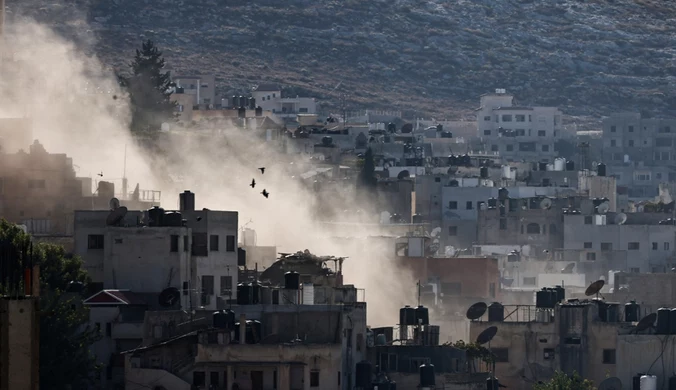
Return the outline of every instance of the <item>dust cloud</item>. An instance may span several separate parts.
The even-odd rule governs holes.
[[[281,140],[268,142],[257,131],[238,129],[225,122],[212,121],[208,129],[173,127],[169,132],[161,134],[158,144],[163,153],[152,154],[137,144],[129,132],[130,114],[129,98],[119,87],[112,69],[108,69],[95,57],[87,55],[74,44],[35,22],[23,21],[7,26],[4,53],[11,53],[10,71],[3,70],[0,80],[0,118],[25,117],[32,121],[33,139],[39,139],[49,153],[65,153],[72,158],[78,176],[95,178],[98,173],[103,173],[102,180],[113,181],[119,191],[124,173],[131,187],[140,182],[141,188],[162,190],[162,206],[171,210],[178,207],[178,193],[186,189],[195,191],[197,208],[238,211],[241,226],[250,221],[248,227],[256,230],[259,245],[276,245],[279,251],[293,252],[308,249],[318,255],[348,256],[343,268],[345,283],[364,289],[371,325],[391,325],[398,322],[398,307],[415,302],[415,283],[407,272],[393,266],[394,242],[376,244],[368,237],[378,233],[367,226],[351,229],[351,240],[334,240],[332,229],[318,221],[317,209],[333,208],[337,211],[356,208],[353,199],[346,201],[327,192],[318,194],[300,181],[298,176],[310,168],[301,159],[281,152]],[[377,210],[371,204],[360,204],[359,208],[377,225]],[[270,193],[268,200],[260,193],[264,188]],[[252,177],[258,182],[255,188],[249,187]],[[262,175],[257,167],[267,167]],[[134,53],[119,53],[131,57]]]

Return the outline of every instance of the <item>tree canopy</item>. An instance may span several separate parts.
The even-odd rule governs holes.
[[[47,243],[31,244],[31,237],[15,225],[4,220],[0,222],[0,240],[3,245],[10,246],[17,253],[24,253],[20,256],[11,256],[19,260],[14,264],[20,267],[30,261],[40,266],[40,388],[60,390],[75,387],[84,382],[93,382],[98,371],[95,358],[91,353],[89,347],[100,338],[98,330],[89,327],[88,311],[77,304],[81,297],[77,292],[68,292],[70,282],[88,283],[88,277],[82,267],[82,262],[79,258],[67,256],[63,247]],[[3,279],[3,292],[11,289]]]
[[[132,108],[132,118],[131,129],[133,133],[138,134],[151,135],[158,132],[161,128],[162,123],[171,121],[176,117],[175,109],[176,105],[169,100],[174,86],[171,80],[170,72],[164,72],[165,60],[162,53],[151,39],[141,44],[141,50],[137,49],[134,59],[130,64],[132,74],[128,77],[120,75],[118,77],[122,86],[126,87],[130,97]]]
[[[592,381],[581,378],[577,372],[574,372],[571,376],[560,371],[557,371],[550,381],[540,384],[535,384],[533,387],[534,390],[596,390],[596,387],[594,386]]]

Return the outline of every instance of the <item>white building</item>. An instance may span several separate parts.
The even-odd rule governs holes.
[[[270,111],[279,116],[285,118],[296,118],[297,114],[317,114],[317,104],[315,98],[295,97],[282,97],[281,89],[278,85],[270,84],[260,84],[252,93],[252,97],[255,99],[256,105],[261,107],[265,111]]]
[[[499,89],[494,93],[481,96],[480,107],[477,111],[478,136],[484,141],[488,150],[495,152],[499,152],[502,157],[509,161],[517,161],[521,160],[551,162],[557,155],[554,149],[554,144],[562,135],[562,113],[556,107],[522,107],[513,105],[513,95],[509,94],[503,89]]]
[[[183,94],[193,96],[193,105],[204,105],[206,109],[215,104],[215,75],[178,75],[171,77],[177,88],[183,89]]]

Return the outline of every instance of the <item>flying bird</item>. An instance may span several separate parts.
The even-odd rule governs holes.
[[[252,179],[252,181],[250,185],[253,189],[254,188],[256,184],[256,183],[255,179]]]
[[[199,215],[196,219],[197,221],[201,221],[202,219],[201,215],[200,217]]]
[[[98,176],[103,177],[103,175],[102,170],[99,174],[98,172]]]
[[[258,169],[262,172],[260,173],[264,174],[265,168],[266,167],[261,167],[259,168]]]
[[[269,196],[269,191],[268,193],[265,189],[260,193],[266,198],[270,197]]]

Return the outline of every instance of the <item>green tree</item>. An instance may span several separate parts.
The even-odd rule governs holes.
[[[132,73],[130,77],[119,76],[118,79],[122,86],[126,88],[129,94],[132,108],[132,117],[131,128],[132,132],[138,135],[155,135],[161,128],[162,123],[174,120],[176,116],[175,104],[169,100],[174,86],[171,80],[170,72],[164,72],[165,62],[162,53],[152,41],[148,40],[142,44],[141,50],[137,49],[134,59],[130,64]]]
[[[71,282],[88,283],[88,277],[82,267],[82,261],[75,257],[68,257],[61,246],[43,243],[31,245],[31,237],[15,225],[3,220],[0,223],[0,240],[4,244],[10,244],[10,250],[19,255],[13,256],[17,270],[29,261],[40,265],[40,385],[42,389],[52,389],[59,390],[77,386],[83,383],[94,381],[99,370],[95,358],[90,351],[90,346],[101,337],[98,330],[89,327],[87,310],[77,303],[82,299],[78,292],[68,292]],[[2,291],[7,292],[12,288],[4,281]]]
[[[375,166],[373,153],[371,148],[368,148],[364,156],[362,165],[358,180],[358,187],[365,189],[374,189],[377,184],[377,179],[375,175]]]
[[[541,384],[537,384],[533,386],[533,390],[596,390],[596,387],[594,386],[592,381],[581,378],[576,371],[572,375],[568,375],[558,370],[554,375],[551,380]]]

